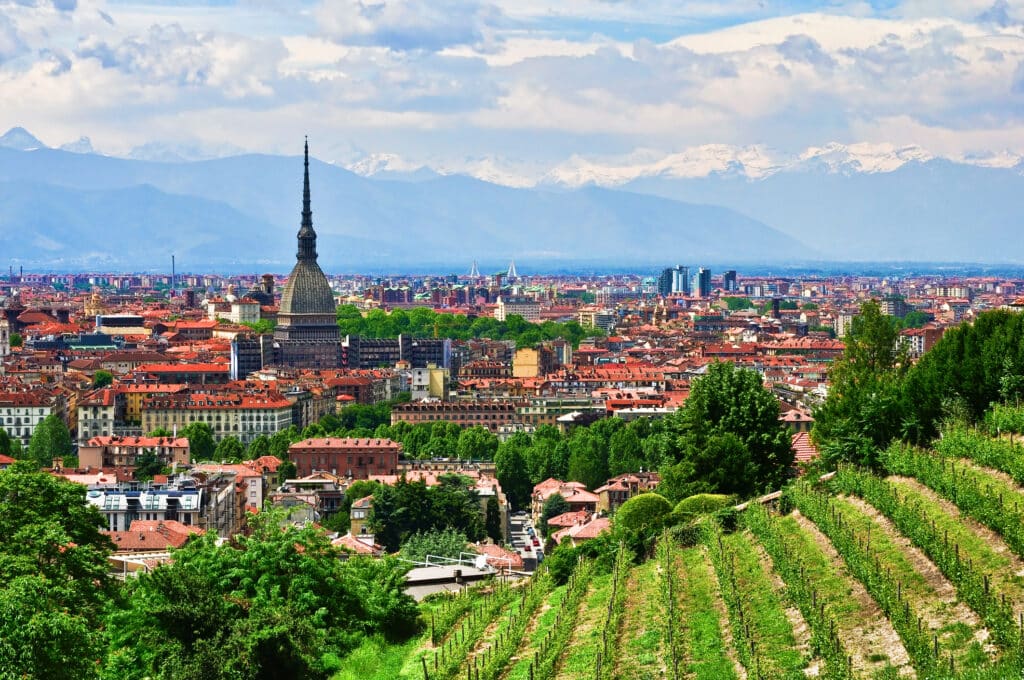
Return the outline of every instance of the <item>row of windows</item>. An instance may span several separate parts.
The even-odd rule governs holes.
[[[402,420],[413,421],[419,420],[432,421],[440,420],[452,422],[469,421],[492,420],[508,420],[513,419],[515,414],[509,413],[503,414],[410,414],[406,415]]]
[[[36,415],[41,417],[45,416],[48,409],[40,407],[36,408],[24,407],[7,407],[3,410],[7,411],[7,415]]]

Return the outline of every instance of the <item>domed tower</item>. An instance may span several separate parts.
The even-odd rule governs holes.
[[[301,224],[297,236],[298,244],[297,261],[289,276],[282,296],[274,338],[278,365],[302,368],[336,368],[341,366],[341,349],[339,329],[337,325],[335,300],[327,279],[317,262],[316,234],[313,228],[310,196],[308,140],[304,149],[304,182]]]

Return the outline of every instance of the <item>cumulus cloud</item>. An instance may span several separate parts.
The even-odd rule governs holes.
[[[6,61],[14,58],[26,52],[28,48],[11,19],[0,12],[0,64]]]
[[[114,69],[150,84],[165,83],[182,87],[205,86],[217,87],[230,97],[273,94],[271,83],[277,76],[277,64],[286,54],[279,41],[255,39],[213,32],[203,33],[187,31],[177,24],[152,26],[146,34],[111,42],[91,36],[82,40],[76,51],[76,56],[81,59],[96,59],[104,69]]]
[[[315,12],[319,27],[324,34],[342,42],[357,45],[377,45],[399,50],[438,50],[454,45],[481,43],[490,31],[490,27],[501,20],[501,13],[494,5],[476,0],[326,0]]]

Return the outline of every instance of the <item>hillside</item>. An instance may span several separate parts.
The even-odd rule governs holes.
[[[592,262],[659,266],[666,261],[790,262],[813,257],[816,253],[784,234],[733,209],[592,187],[571,191],[508,188],[461,176],[434,177],[415,182],[366,179],[342,168],[315,161],[310,163],[314,220],[320,239],[321,262],[329,268],[399,267],[413,265],[467,266],[472,261],[570,264]],[[28,265],[75,267],[106,260],[113,267],[164,265],[172,247],[179,248],[179,261],[192,269],[262,262],[281,270],[290,267],[301,198],[301,159],[254,155],[185,163],[161,163],[42,148],[24,150],[0,147],[0,198],[6,206],[0,217],[0,235],[11,257]],[[106,235],[110,224],[117,225],[119,240],[112,244]]]
[[[881,455],[886,470],[881,477],[847,467],[823,484],[798,483],[783,495],[781,511],[756,504],[739,513],[735,531],[710,522],[699,533],[673,531],[661,536],[654,557],[633,566],[622,549],[610,573],[589,560],[580,561],[568,583],[559,586],[544,568],[521,587],[486,586],[424,605],[433,630],[407,645],[357,650],[336,679],[363,678],[453,679],[466,677],[510,680],[646,678],[936,678],[1019,678],[1022,666],[1024,587],[1018,575],[1024,572],[1024,450],[1017,444],[964,430],[949,431],[933,451],[894,446]]]

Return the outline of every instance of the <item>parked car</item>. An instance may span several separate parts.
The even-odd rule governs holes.
[[[535,546],[539,546],[540,544],[539,538],[535,536],[533,536],[532,540],[532,544]]]

